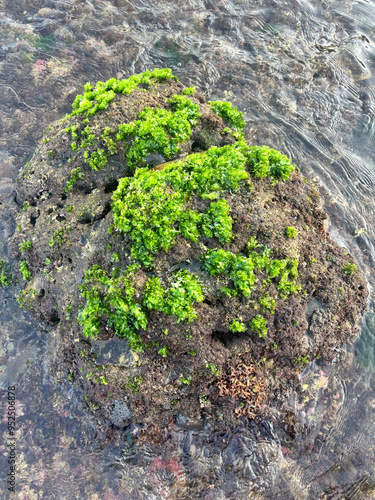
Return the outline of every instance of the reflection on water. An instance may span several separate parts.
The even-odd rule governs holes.
[[[374,202],[375,166],[374,138],[375,134],[375,4],[367,0],[334,2],[330,0],[218,0],[169,2],[125,0],[2,0],[0,10],[2,41],[0,49],[0,209],[11,202],[12,185],[20,166],[29,159],[44,127],[70,110],[74,95],[80,92],[85,82],[125,77],[155,67],[170,67],[183,83],[199,87],[211,99],[230,99],[244,112],[248,125],[246,133],[250,142],[270,145],[291,156],[305,174],[314,178],[325,196],[331,236],[351,251],[366,273],[370,286],[374,287],[375,235]],[[218,435],[206,428],[199,432],[167,428],[165,445],[136,444],[137,426],[127,429],[126,433],[107,428],[104,422],[98,427],[86,414],[80,394],[73,393],[68,380],[52,381],[46,369],[53,350],[53,333],[41,330],[7,293],[0,295],[0,384],[17,383],[19,498],[69,498],[128,499],[193,498],[215,499],[270,498],[283,499],[338,498],[357,499],[374,498],[375,324],[373,312],[365,316],[362,335],[344,360],[327,367],[309,365],[300,381],[305,392],[299,398],[290,394],[290,412],[297,417],[296,429],[253,424]],[[0,255],[6,254],[6,239],[14,228],[0,210]],[[5,450],[2,444],[1,466],[5,470]],[[0,431],[5,436],[5,427],[2,421]]]

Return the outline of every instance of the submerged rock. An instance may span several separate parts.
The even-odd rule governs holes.
[[[81,389],[89,407],[120,427],[136,422],[156,431],[168,422],[194,429],[209,424],[213,429],[235,425],[238,419],[270,416],[289,389],[298,387],[298,375],[309,360],[334,360],[340,346],[356,338],[358,321],[366,306],[367,292],[366,281],[350,255],[326,235],[320,195],[314,186],[304,178],[288,158],[270,148],[247,145],[242,132],[244,125],[241,113],[229,103],[209,103],[193,88],[184,88],[168,70],[157,70],[129,78],[85,85],[85,93],[75,99],[72,114],[49,126],[33,157],[17,177],[16,200],[20,206],[15,233],[10,242],[11,256],[21,264],[14,272],[23,286],[18,300],[39,319],[52,325],[60,333],[53,370],[65,373],[70,382]]]

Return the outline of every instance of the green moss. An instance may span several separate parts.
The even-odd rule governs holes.
[[[295,238],[297,236],[298,232],[296,228],[289,226],[287,226],[285,230],[285,234],[287,237],[288,238]]]
[[[209,102],[211,109],[228,123],[232,127],[238,131],[242,132],[245,126],[245,122],[243,116],[243,114],[239,111],[237,107],[233,106],[230,102],[216,101]]]

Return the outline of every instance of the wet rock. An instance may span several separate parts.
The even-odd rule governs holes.
[[[228,116],[214,111],[201,94],[171,79],[141,85],[127,94],[107,90],[117,82],[98,84],[99,89],[107,88],[96,102],[91,85],[75,102],[73,114],[50,124],[29,163],[23,167],[16,183],[17,231],[10,238],[9,252],[24,304],[38,319],[58,327],[52,372],[77,374],[71,382],[79,387],[92,410],[119,427],[140,421],[150,434],[159,432],[169,422],[187,431],[201,431],[207,423],[212,429],[228,428],[247,418],[266,417],[274,400],[293,388],[298,391],[298,377],[307,362],[321,357],[330,362],[335,356],[335,349],[356,337],[358,320],[366,305],[367,291],[363,273],[353,265],[353,259],[326,235],[320,195],[292,166],[285,179],[257,175],[250,165],[251,150]],[[173,127],[185,119],[175,111],[187,98],[186,113],[195,113],[178,144],[173,144]],[[159,113],[170,118],[167,124],[147,123],[136,134],[134,127],[146,116]],[[258,473],[248,454],[259,452],[249,449],[241,467],[243,476],[252,480]],[[215,261],[211,270],[205,263],[216,252],[227,257],[229,264],[217,272]],[[164,174],[182,173],[176,181],[154,188]],[[208,159],[218,154],[211,172],[208,162],[197,175],[199,163]],[[152,195],[144,206],[146,185]],[[208,191],[210,175],[219,175]],[[183,192],[178,210],[172,205]],[[286,228],[294,228],[293,237],[287,237]],[[291,164],[281,155],[281,166]],[[238,184],[228,187],[238,173]],[[140,137],[146,137],[147,145],[139,143]],[[185,194],[180,186],[190,186]],[[175,219],[174,209],[182,213]],[[155,243],[161,235],[162,246]]]
[[[15,188],[13,180],[9,178],[5,177],[4,177],[0,179],[0,194],[11,193],[13,192]]]
[[[118,427],[124,427],[130,423],[130,419],[132,415],[132,413],[127,404],[126,400],[120,401],[116,400],[110,404],[107,408],[108,413],[108,417],[111,422],[114,425]]]
[[[201,419],[192,419],[180,414],[179,413],[176,417],[175,421],[177,426],[185,430],[202,430],[204,427],[204,421]]]
[[[95,356],[96,363],[99,365],[105,365],[107,364],[125,367],[131,367],[136,360],[125,339],[112,338],[104,341],[98,340],[93,340],[91,343],[91,351]]]

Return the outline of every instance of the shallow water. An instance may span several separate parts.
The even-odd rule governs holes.
[[[314,178],[325,198],[331,236],[350,251],[365,271],[371,291],[371,311],[374,307],[375,220],[374,215],[375,153],[375,5],[374,1],[264,0],[171,1],[85,0],[0,0],[1,45],[0,56],[0,191],[5,204],[20,166],[29,158],[47,125],[69,111],[74,95],[82,90],[84,82],[124,77],[156,67],[170,67],[183,83],[199,87],[209,99],[231,99],[244,113],[247,122],[246,135],[250,142],[272,146],[291,156],[306,176]],[[73,392],[68,380],[52,381],[47,369],[55,341],[52,333],[41,329],[11,297],[11,290],[0,292],[0,386],[17,385],[18,459],[18,498],[160,499],[185,498],[223,499],[262,498],[291,499],[330,498],[375,499],[374,447],[375,377],[375,316],[370,311],[364,319],[361,336],[343,362],[324,367],[308,366],[300,381],[306,392],[299,398],[290,395],[290,409],[297,415],[298,427],[295,436],[269,425],[251,425],[221,434],[205,429],[201,431],[168,430],[164,446],[133,446],[138,429],[134,426],[125,433],[107,428],[104,422],[97,428],[94,418],[88,418],[81,395]],[[0,219],[0,253],[6,252],[6,237],[13,230],[10,221]],[[1,444],[1,471],[6,470],[6,450]],[[5,411],[5,394],[2,390],[1,410]],[[1,421],[0,431],[4,437],[7,429]]]

